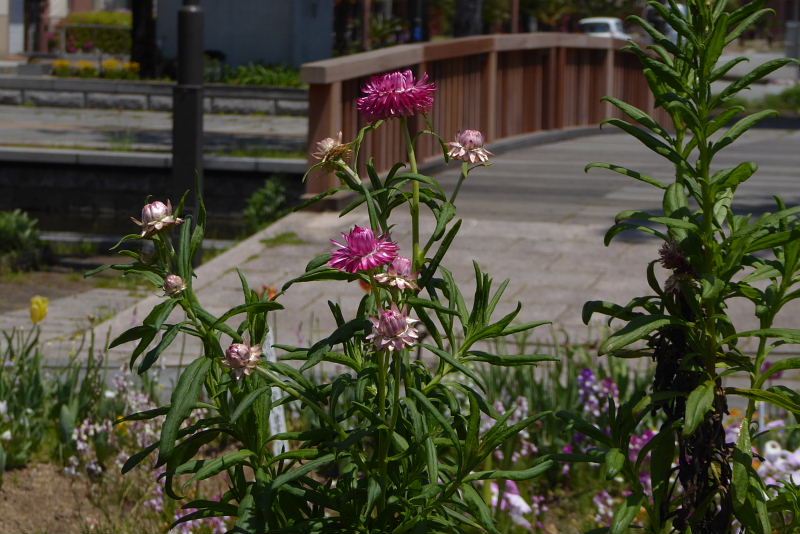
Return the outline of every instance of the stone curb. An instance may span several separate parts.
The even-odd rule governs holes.
[[[32,76],[0,75],[0,104],[9,105],[33,104],[37,106],[164,111],[171,111],[174,83],[163,82],[81,79],[65,79],[53,77]],[[204,105],[206,112],[217,113],[284,115],[306,116],[308,112],[308,90],[299,88],[284,88],[224,85],[211,84],[204,86]]]

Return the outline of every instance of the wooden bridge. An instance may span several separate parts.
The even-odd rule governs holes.
[[[648,111],[652,111],[653,102],[637,58],[632,53],[620,51],[625,41],[567,33],[529,33],[471,37],[404,45],[305,64],[301,76],[309,85],[309,148],[322,138],[335,136],[341,130],[345,139],[352,139],[366,123],[355,107],[361,88],[371,75],[411,68],[418,77],[427,72],[438,88],[431,116],[435,129],[446,138],[466,128],[482,130],[489,144],[499,140],[541,131],[596,124],[615,114],[612,105],[599,101],[605,95],[615,96]],[[398,121],[391,121],[379,130],[368,134],[361,152],[375,157],[377,168],[387,167],[406,156]],[[428,137],[420,140],[416,153],[422,162],[440,154],[437,141]],[[335,176],[310,181],[308,193],[318,193],[335,185]],[[417,127],[422,128],[422,119],[417,118]]]

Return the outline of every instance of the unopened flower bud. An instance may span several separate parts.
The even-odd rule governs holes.
[[[235,343],[230,345],[226,352],[226,356],[222,363],[233,371],[236,380],[241,379],[245,375],[249,376],[255,369],[258,365],[262,354],[260,345],[249,346],[242,343]]]
[[[142,222],[146,224],[157,221],[171,214],[171,209],[167,205],[160,201],[155,201],[155,202],[145,205],[142,210]]]
[[[180,225],[184,220],[176,217],[172,213],[172,207],[169,199],[165,205],[163,202],[157,201],[145,205],[142,210],[142,220],[140,221],[132,217],[131,220],[142,228],[141,238],[145,238],[149,237],[165,228],[176,225]]]
[[[163,288],[166,296],[175,296],[181,293],[186,287],[185,283],[180,276],[171,274],[166,277]]]
[[[482,163],[488,161],[489,157],[493,154],[484,148],[484,136],[479,130],[465,130],[460,132],[456,136],[455,141],[448,143],[451,148],[448,154],[450,158],[472,163],[480,162]]]

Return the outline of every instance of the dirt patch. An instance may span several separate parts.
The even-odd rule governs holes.
[[[132,276],[122,280],[120,274],[114,271],[106,271],[87,279],[82,275],[100,264],[125,263],[128,259],[115,256],[94,256],[85,258],[73,258],[61,265],[48,266],[38,271],[7,273],[0,273],[0,314],[28,307],[32,296],[40,295],[52,300],[88,291],[97,287],[118,287],[122,289],[133,289],[137,282]]]
[[[25,468],[12,470],[5,473],[3,485],[0,489],[0,532],[7,533],[78,533],[86,531],[88,525],[97,520],[87,508],[85,497],[88,491],[88,485],[85,480],[64,474],[59,467],[51,464],[37,464]]]

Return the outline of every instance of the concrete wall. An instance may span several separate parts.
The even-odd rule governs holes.
[[[205,15],[205,49],[222,51],[230,65],[238,65],[255,62],[288,64],[297,67],[303,63],[332,57],[333,0],[234,0],[201,0]],[[177,11],[182,4],[182,0],[158,0],[157,39],[167,57],[176,57]]]
[[[172,93],[174,84],[162,82],[138,82],[105,80],[67,79],[36,76],[0,75],[0,105],[32,105],[48,107],[69,107],[166,111],[172,109]],[[205,112],[243,114],[261,113],[271,115],[308,115],[308,93],[306,89],[218,85],[211,85],[204,88]]]

